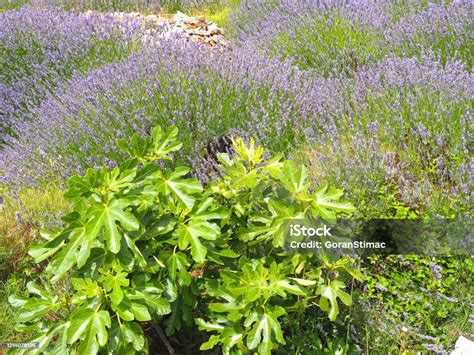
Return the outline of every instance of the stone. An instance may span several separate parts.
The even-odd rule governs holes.
[[[209,25],[208,24],[207,30],[208,30],[210,35],[218,35],[222,33],[221,29],[219,29],[217,25],[213,24]]]
[[[455,348],[451,354],[452,355],[470,355],[474,354],[474,342],[473,342],[462,336],[460,336],[456,342],[455,344]]]
[[[171,19],[157,16],[158,15],[149,15],[145,16],[135,12],[130,13],[120,12],[107,13],[106,16],[112,16],[113,20],[124,21],[134,19],[138,19],[147,25],[151,25],[151,29],[146,31],[142,40],[145,42],[153,41],[153,38],[159,39],[162,38],[171,38],[171,36],[179,36],[213,47],[220,44],[220,51],[226,43],[223,37],[224,31],[215,24],[210,21],[206,20],[204,16],[192,17],[178,11]],[[92,16],[99,13],[87,10],[86,15]]]
[[[185,22],[191,20],[192,18],[179,11],[171,18],[176,22]]]

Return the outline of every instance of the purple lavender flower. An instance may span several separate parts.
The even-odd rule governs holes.
[[[441,354],[443,355],[448,353],[439,345],[437,344],[422,344],[422,345],[424,348],[437,354]]]
[[[458,301],[458,299],[446,296],[443,295],[444,300],[445,300],[450,303],[457,303]]]
[[[438,265],[432,262],[429,265],[434,279],[438,281],[441,280],[442,276],[441,271],[442,269],[443,268]]]
[[[418,333],[417,335],[416,333],[417,337],[418,337],[423,340],[427,340],[435,342],[439,340],[435,337],[430,336]]]

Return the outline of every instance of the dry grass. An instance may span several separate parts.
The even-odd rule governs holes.
[[[4,220],[3,217],[0,221],[0,273],[3,274],[8,273],[15,269],[19,261],[25,258],[28,249],[35,238],[37,231],[35,227],[28,223],[18,222],[15,220]],[[2,275],[3,279],[7,275]]]
[[[60,216],[69,209],[69,205],[64,199],[62,190],[52,186],[46,189],[26,189],[15,195],[4,195],[4,200],[0,207],[0,273],[3,279],[7,277],[10,272],[17,270],[17,266],[27,255],[27,251],[37,236],[39,229],[44,228],[48,229],[60,225]]]

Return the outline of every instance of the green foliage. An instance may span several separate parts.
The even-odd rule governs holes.
[[[12,307],[8,300],[9,295],[20,292],[20,291],[25,285],[24,277],[22,277],[12,274],[10,278],[6,281],[2,281],[0,284],[0,339],[7,340],[23,341],[32,336],[32,332],[25,331],[21,332],[16,331],[15,326],[16,319],[19,312],[19,310]]]
[[[264,161],[262,147],[256,147],[253,139],[248,146],[239,138],[234,141],[235,158],[220,153],[222,177],[204,188],[196,179],[188,177],[189,169],[185,167],[162,170],[154,161],[169,158],[169,153],[179,150],[176,127],[165,130],[157,127],[150,137],[141,138],[136,134],[128,145],[124,140],[118,144],[130,157],[115,169],[89,170],[83,175],[70,178],[65,196],[73,205],[73,211],[63,216],[65,228],[40,234],[47,242],[31,247],[29,253],[37,263],[48,261],[42,279],[27,284],[28,295],[14,294],[9,297],[10,304],[22,310],[18,318],[19,328],[36,331],[32,340],[40,343],[34,353],[82,353],[93,354],[103,350],[112,353],[143,352],[149,346],[142,327],[143,321],[166,324],[166,333],[170,335],[193,323],[195,311],[202,316],[195,321],[201,330],[216,332],[200,349],[210,349],[219,344],[225,353],[255,351],[266,355],[285,343],[282,321],[292,312],[301,312],[303,307],[319,306],[332,322],[336,320],[341,302],[350,307],[352,298],[345,290],[344,279],[361,276],[348,257],[330,261],[326,256],[287,256],[282,253],[283,239],[282,224],[288,219],[316,216],[330,218],[355,211],[349,202],[341,202],[342,190],[328,190],[325,185],[311,193],[305,167],[277,157]],[[53,286],[67,276],[72,286],[68,292],[60,292]]]
[[[434,344],[443,349],[448,350],[459,336],[470,332],[469,316],[472,312],[470,306],[473,302],[474,264],[471,258],[441,257],[432,257],[408,255],[384,257],[373,256],[366,260],[365,267],[368,272],[365,281],[366,291],[361,294],[354,310],[354,320],[361,333],[370,344],[370,350],[382,353],[404,350],[425,350],[420,344]]]

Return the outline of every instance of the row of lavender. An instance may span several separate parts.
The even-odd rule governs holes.
[[[47,96],[53,94],[60,84],[68,82],[75,76],[107,63],[119,60],[138,48],[140,36],[147,30],[136,18],[131,16],[118,20],[110,14],[89,13],[85,14],[64,11],[58,8],[41,8],[25,7],[17,11],[7,11],[0,14],[0,65],[3,69],[0,73],[0,111],[2,115],[0,126],[0,143],[6,131],[13,133],[21,131],[21,124],[32,118],[32,109],[39,106]]]
[[[445,65],[449,59],[458,59],[464,61],[470,70],[472,66],[472,3],[468,0],[447,1],[441,0],[422,1],[324,0],[273,1],[259,0],[249,0],[242,3],[241,10],[233,16],[233,32],[241,43],[247,44],[263,53],[288,59],[300,67],[311,69],[325,76],[349,76],[361,66],[373,64],[393,54],[403,58],[412,57],[420,58],[428,54]]]
[[[20,185],[38,183],[52,177],[67,177],[90,166],[113,165],[122,158],[115,150],[115,138],[130,135],[136,131],[146,134],[155,124],[179,126],[185,146],[177,160],[192,164],[206,180],[212,171],[212,142],[226,135],[252,136],[273,151],[283,152],[310,163],[314,179],[345,186],[364,215],[380,217],[406,213],[466,214],[472,205],[474,163],[468,158],[472,145],[471,97],[473,93],[471,65],[465,51],[472,51],[468,2],[395,7],[391,1],[317,1],[275,2],[243,2],[235,20],[236,45],[222,53],[178,40],[162,40],[139,51],[125,49],[125,54],[98,63],[114,62],[91,71],[85,76],[70,72],[73,82],[65,85],[59,70],[50,75],[49,61],[38,61],[27,69],[10,66],[6,73],[14,79],[2,87],[2,95],[21,93],[24,102],[8,112],[14,119],[16,135],[5,138],[8,146],[1,152],[0,165],[3,183]],[[2,43],[27,56],[39,48],[46,58],[61,58],[55,68],[81,57],[80,48],[98,40],[61,40],[76,33],[62,24],[61,16],[68,16],[73,24],[83,21],[82,15],[35,11],[26,9],[1,15]],[[45,40],[30,47],[21,40],[26,34]],[[116,46],[129,48],[131,35],[112,40]],[[61,88],[52,95],[43,91],[53,91],[43,75]],[[13,84],[26,80],[22,87],[34,88],[33,95]],[[40,26],[43,21],[56,22],[56,26]],[[94,55],[111,52],[106,49],[93,50]],[[326,33],[316,31],[321,25],[323,20]],[[49,41],[64,46],[60,52]],[[87,66],[84,72],[99,65]],[[31,23],[23,29],[21,23]],[[129,33],[136,31],[131,24]]]

